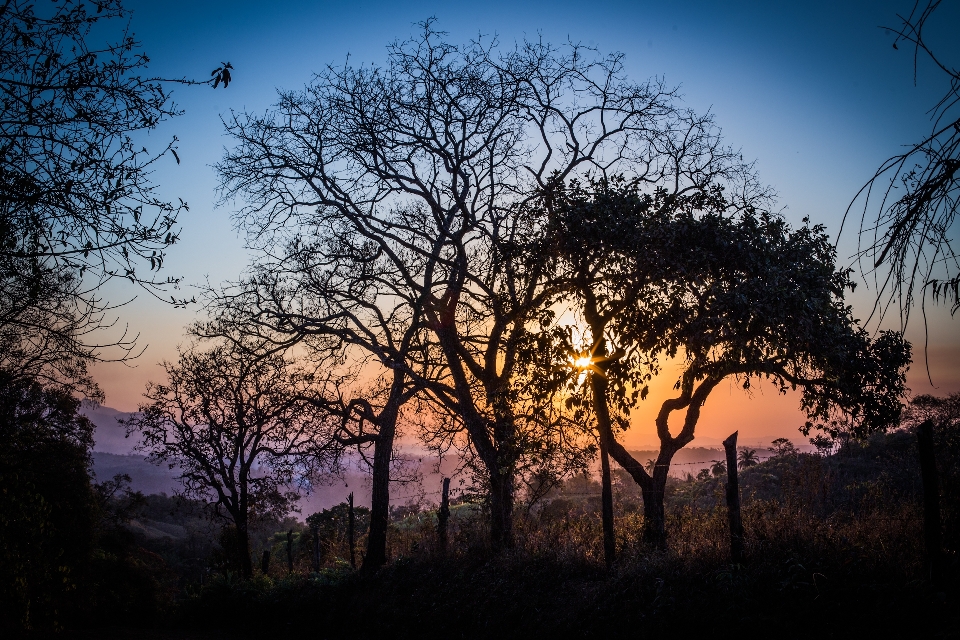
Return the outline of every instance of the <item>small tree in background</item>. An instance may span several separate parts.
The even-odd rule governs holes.
[[[756,454],[756,450],[745,448],[739,451],[738,456],[738,469],[742,470],[755,465],[759,463],[759,460]]]
[[[203,351],[198,347],[182,352],[177,363],[163,362],[168,381],[162,384],[149,383],[145,395],[148,402],[140,406],[140,412],[125,422],[128,432],[139,431],[143,449],[154,463],[178,467],[185,494],[208,501],[220,514],[222,509],[236,529],[236,551],[243,577],[251,576],[248,527],[251,518],[272,516],[280,519],[288,513],[298,495],[296,491],[335,463],[335,447],[331,446],[331,420],[306,399],[313,393],[317,379],[313,372],[296,366],[281,354],[262,354],[255,358],[250,351],[217,344]]]
[[[722,460],[718,460],[713,463],[710,469],[711,474],[715,477],[721,477],[725,475],[727,471],[726,462]]]
[[[776,457],[783,457],[795,454],[797,453],[797,448],[789,439],[780,437],[774,440],[770,443]]]

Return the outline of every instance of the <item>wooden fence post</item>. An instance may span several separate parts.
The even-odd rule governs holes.
[[[352,567],[356,569],[355,544],[355,537],[354,528],[355,524],[354,507],[354,495],[352,491],[348,497],[349,510],[348,513],[348,540],[350,555],[350,562]]]
[[[270,561],[270,550],[267,549],[263,551],[261,562],[261,570],[264,575],[268,575],[269,571]]]
[[[311,527],[313,547],[313,566],[314,572],[320,572],[320,550],[319,527]]]
[[[293,573],[293,552],[292,548],[293,544],[293,529],[290,529],[287,534],[287,543],[286,547],[288,564],[288,573]]]
[[[450,513],[449,506],[449,492],[450,478],[445,477],[442,481],[442,491],[440,507],[437,514],[438,522],[438,538],[440,551],[444,556],[447,552],[447,545],[448,541],[447,534],[447,526]]]
[[[737,469],[737,456],[736,445],[738,432],[735,432],[722,442],[726,453],[727,475],[726,499],[728,510],[728,518],[730,533],[731,563],[739,564],[743,563],[743,530],[741,514]]]
[[[923,489],[924,517],[924,542],[927,566],[930,580],[934,585],[939,585],[942,579],[941,552],[941,525],[939,499],[939,482],[936,464],[933,434],[933,423],[930,419],[918,426],[917,432],[919,456]]]

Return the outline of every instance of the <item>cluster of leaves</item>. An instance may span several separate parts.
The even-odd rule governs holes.
[[[587,354],[603,367],[615,406],[624,414],[648,393],[648,382],[660,372],[663,359],[681,358],[685,367],[674,388],[688,394],[698,384],[735,376],[748,389],[756,378],[769,378],[783,391],[800,385],[804,392],[802,406],[811,418],[804,430],[816,428],[835,436],[841,432],[861,436],[897,423],[911,349],[898,332],[882,332],[875,341],[860,327],[843,300],[844,290],[853,288],[849,270],[835,269],[835,250],[823,226],[806,224],[794,231],[782,217],[752,207],[736,208],[717,186],[676,195],[661,190],[643,194],[636,183],[621,179],[576,183],[552,193],[555,231],[545,242],[568,264],[565,276],[575,296],[585,299],[587,324],[591,324],[590,306],[607,314],[604,336],[590,336],[593,352]],[[554,361],[569,362],[569,354],[577,351],[568,328],[561,327],[554,337]],[[590,402],[567,369],[554,369],[575,393],[571,401],[584,408]]]
[[[0,367],[53,384],[64,385],[98,400],[102,395],[85,368],[90,361],[133,358],[138,354],[135,336],[99,337],[113,325],[106,316],[112,308],[95,293],[107,280],[123,278],[159,296],[179,280],[159,277],[169,247],[179,239],[178,216],[188,208],[183,201],[173,203],[160,197],[150,175],[158,162],[169,153],[177,162],[176,137],[152,152],[142,145],[144,135],[180,112],[170,97],[170,85],[204,84],[195,81],[145,77],[148,59],[129,30],[121,27],[117,41],[96,45],[105,26],[124,22],[128,14],[120,0],[61,0],[40,4],[19,0],[11,0],[0,6],[0,309]],[[229,63],[225,63],[210,84],[229,83]],[[187,302],[170,296],[175,305]]]

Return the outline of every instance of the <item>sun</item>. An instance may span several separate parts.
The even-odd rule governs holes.
[[[593,358],[589,355],[582,355],[574,358],[573,361],[573,367],[580,369],[587,369],[591,367],[593,363]]]

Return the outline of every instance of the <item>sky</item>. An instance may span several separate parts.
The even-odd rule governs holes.
[[[229,143],[219,118],[232,110],[262,113],[276,100],[277,89],[298,89],[327,64],[384,63],[387,43],[414,35],[417,23],[433,17],[452,43],[494,34],[504,46],[535,37],[556,43],[571,41],[625,54],[626,73],[637,82],[656,75],[680,89],[686,105],[700,112],[712,111],[728,144],[741,149],[745,159],[754,159],[761,180],[775,188],[784,214],[795,226],[807,215],[836,238],[846,206],[882,161],[931,131],[927,112],[946,89],[946,79],[921,59],[915,86],[911,51],[892,49],[892,35],[877,27],[898,25],[897,13],[911,10],[912,0],[831,2],[537,2],[280,2],[270,3],[171,0],[127,2],[133,13],[130,27],[151,59],[150,72],[163,77],[204,78],[223,61],[234,66],[234,82],[226,89],[178,87],[173,96],[185,113],[148,134],[157,147],[176,134],[181,164],[170,158],[153,175],[162,197],[188,201],[191,211],[181,216],[181,240],[170,252],[164,268],[167,275],[184,277],[179,295],[192,296],[198,285],[236,279],[256,256],[245,251],[243,238],[230,219],[236,204],[219,204],[214,166]],[[147,380],[162,380],[158,361],[176,358],[176,346],[187,343],[182,329],[197,316],[197,308],[177,309],[118,282],[103,291],[110,302],[130,302],[118,310],[121,324],[138,334],[147,351],[132,365],[98,364],[93,372],[106,394],[106,405],[126,412],[136,409]],[[716,389],[704,410],[695,444],[712,445],[739,428],[741,444],[761,443],[782,435],[799,441],[798,395],[779,396],[772,386],[755,387],[749,396],[734,383]],[[960,317],[951,319],[945,308],[928,309],[928,361],[923,360],[923,319],[915,313],[907,335],[919,353],[907,379],[913,392],[943,394],[960,391]],[[960,3],[939,8],[925,34],[945,60],[960,65],[960,39],[952,38],[949,27],[960,23]],[[635,425],[625,438],[629,447],[653,444],[653,403],[634,412]],[[863,285],[850,300],[858,318],[868,317],[875,292]],[[839,261],[846,265],[856,249],[856,228],[846,227],[838,242]],[[663,375],[666,394],[674,378]],[[927,380],[927,361],[934,385]]]

